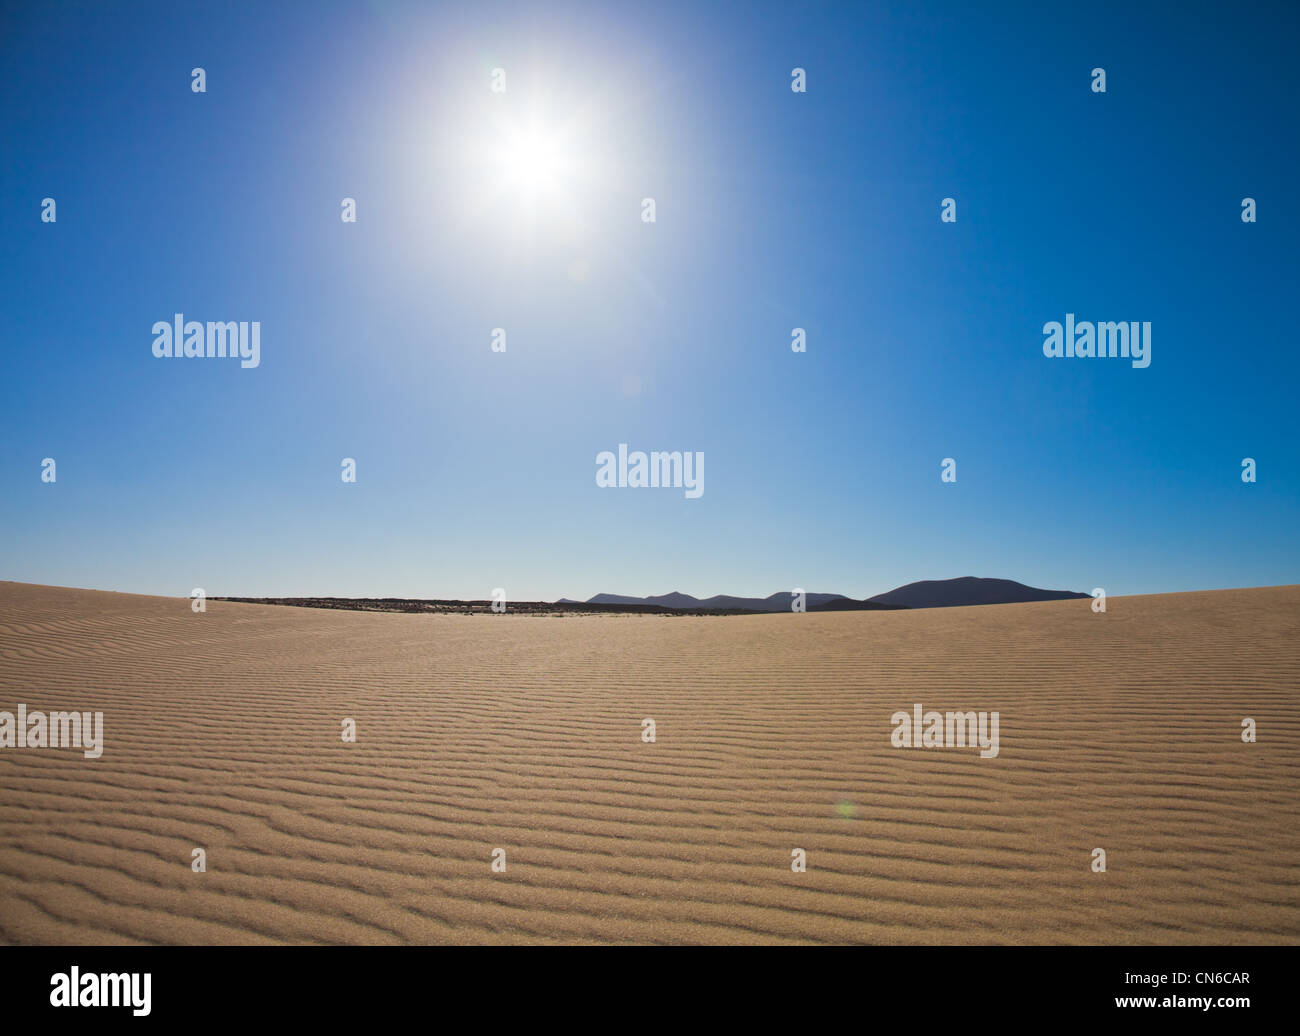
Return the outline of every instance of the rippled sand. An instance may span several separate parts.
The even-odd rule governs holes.
[[[528,617],[372,614],[213,602],[198,616],[181,600],[0,583],[0,708],[103,710],[107,747],[96,761],[73,749],[0,749],[0,941],[11,943],[496,942],[1300,943],[1300,586],[1109,599],[1104,616],[1082,601],[915,611],[692,618],[647,616]],[[974,749],[893,749],[890,716],[919,702],[927,708],[1000,711],[1000,755],[982,760]],[[1259,743],[1241,742],[1241,719],[1257,720]],[[1093,848],[1107,849],[1108,873],[1090,871]],[[808,873],[790,871],[793,848],[807,850]],[[358,742],[341,742],[342,718],[357,720]],[[207,873],[191,872],[193,848],[207,850]],[[643,718],[657,721],[657,743],[641,742]],[[492,849],[506,850],[506,873],[491,872]]]

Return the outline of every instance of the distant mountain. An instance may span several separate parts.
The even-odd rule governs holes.
[[[966,578],[913,583],[866,600],[854,600],[838,594],[805,593],[805,606],[811,612],[900,609],[1087,598],[1087,594],[1036,589],[1010,580]],[[510,601],[510,612],[536,615],[610,613],[656,614],[671,615],[789,613],[792,597],[790,591],[780,591],[762,599],[717,595],[703,600],[678,592],[644,598],[599,593],[585,603],[564,598],[552,603],[537,601]],[[209,599],[247,603],[384,612],[476,614],[490,612],[494,602],[479,600],[379,598],[262,598],[216,597]]]
[[[806,606],[809,611],[837,611],[943,607],[1032,602],[1084,598],[1091,596],[1084,593],[1038,589],[1010,580],[991,578],[961,577],[952,579],[914,582],[865,600],[857,600],[831,593],[806,593]],[[791,592],[782,591],[763,598],[750,598],[722,595],[701,599],[679,592],[641,598],[607,593],[596,594],[586,604],[620,607],[649,607],[691,611],[727,611],[786,612],[790,610]],[[564,597],[558,604],[578,604]]]
[[[947,607],[1010,603],[1019,603],[1088,598],[1090,594],[1075,592],[1038,589],[1010,580],[967,576],[946,580],[931,580],[914,582],[868,599],[871,602],[915,608]]]

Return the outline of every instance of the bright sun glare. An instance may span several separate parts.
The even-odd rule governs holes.
[[[611,181],[606,139],[600,131],[599,113],[589,105],[576,107],[551,101],[549,97],[525,105],[510,107],[505,96],[485,97],[482,109],[457,129],[460,154],[464,156],[462,206],[467,224],[506,235],[521,252],[532,252],[564,241],[569,245],[586,238],[594,224],[590,216],[608,192]]]
[[[509,129],[505,134],[498,160],[500,173],[508,187],[525,195],[533,197],[554,192],[564,184],[568,167],[565,154],[556,134],[542,126],[533,125],[526,127]]]

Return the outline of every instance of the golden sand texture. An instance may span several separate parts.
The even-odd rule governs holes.
[[[8,943],[491,943],[495,942],[1237,943],[1300,943],[1300,586],[1110,599],[1103,615],[1088,600],[916,611],[710,617],[612,616],[555,617],[374,614],[215,602],[196,615],[185,600],[0,583],[0,710],[102,710],[106,750],[95,760],[76,749],[0,748],[0,941]],[[927,709],[999,711],[1000,755],[984,760],[971,748],[894,749],[890,716],[919,702]],[[792,848],[807,850],[807,873],[791,872]],[[1258,743],[1242,743],[1242,718],[1257,721]],[[357,743],[341,741],[342,718],[357,720]],[[190,870],[193,848],[206,849],[207,873]],[[1095,847],[1107,849],[1107,873],[1090,869]],[[506,873],[491,872],[493,849],[506,850]],[[657,721],[657,742],[640,739],[645,717]]]

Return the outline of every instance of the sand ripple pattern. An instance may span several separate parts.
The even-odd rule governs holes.
[[[646,616],[539,617],[372,614],[213,602],[198,616],[181,600],[0,583],[0,708],[103,710],[107,748],[98,761],[73,750],[0,750],[0,943],[1300,943],[1300,586],[1110,599],[1104,616],[1082,601],[920,611],[693,618]],[[1001,755],[986,761],[970,750],[892,749],[890,715],[913,706],[1001,712]],[[1108,874],[1089,871],[1094,846],[1108,850]],[[357,719],[359,742],[341,743],[340,720]],[[791,848],[807,849],[808,873],[791,873]],[[1244,716],[1258,721],[1258,744],[1240,742]],[[657,720],[658,743],[640,742],[642,718]],[[208,873],[191,873],[192,848],[207,850]],[[507,874],[490,873],[493,848],[507,850]]]

